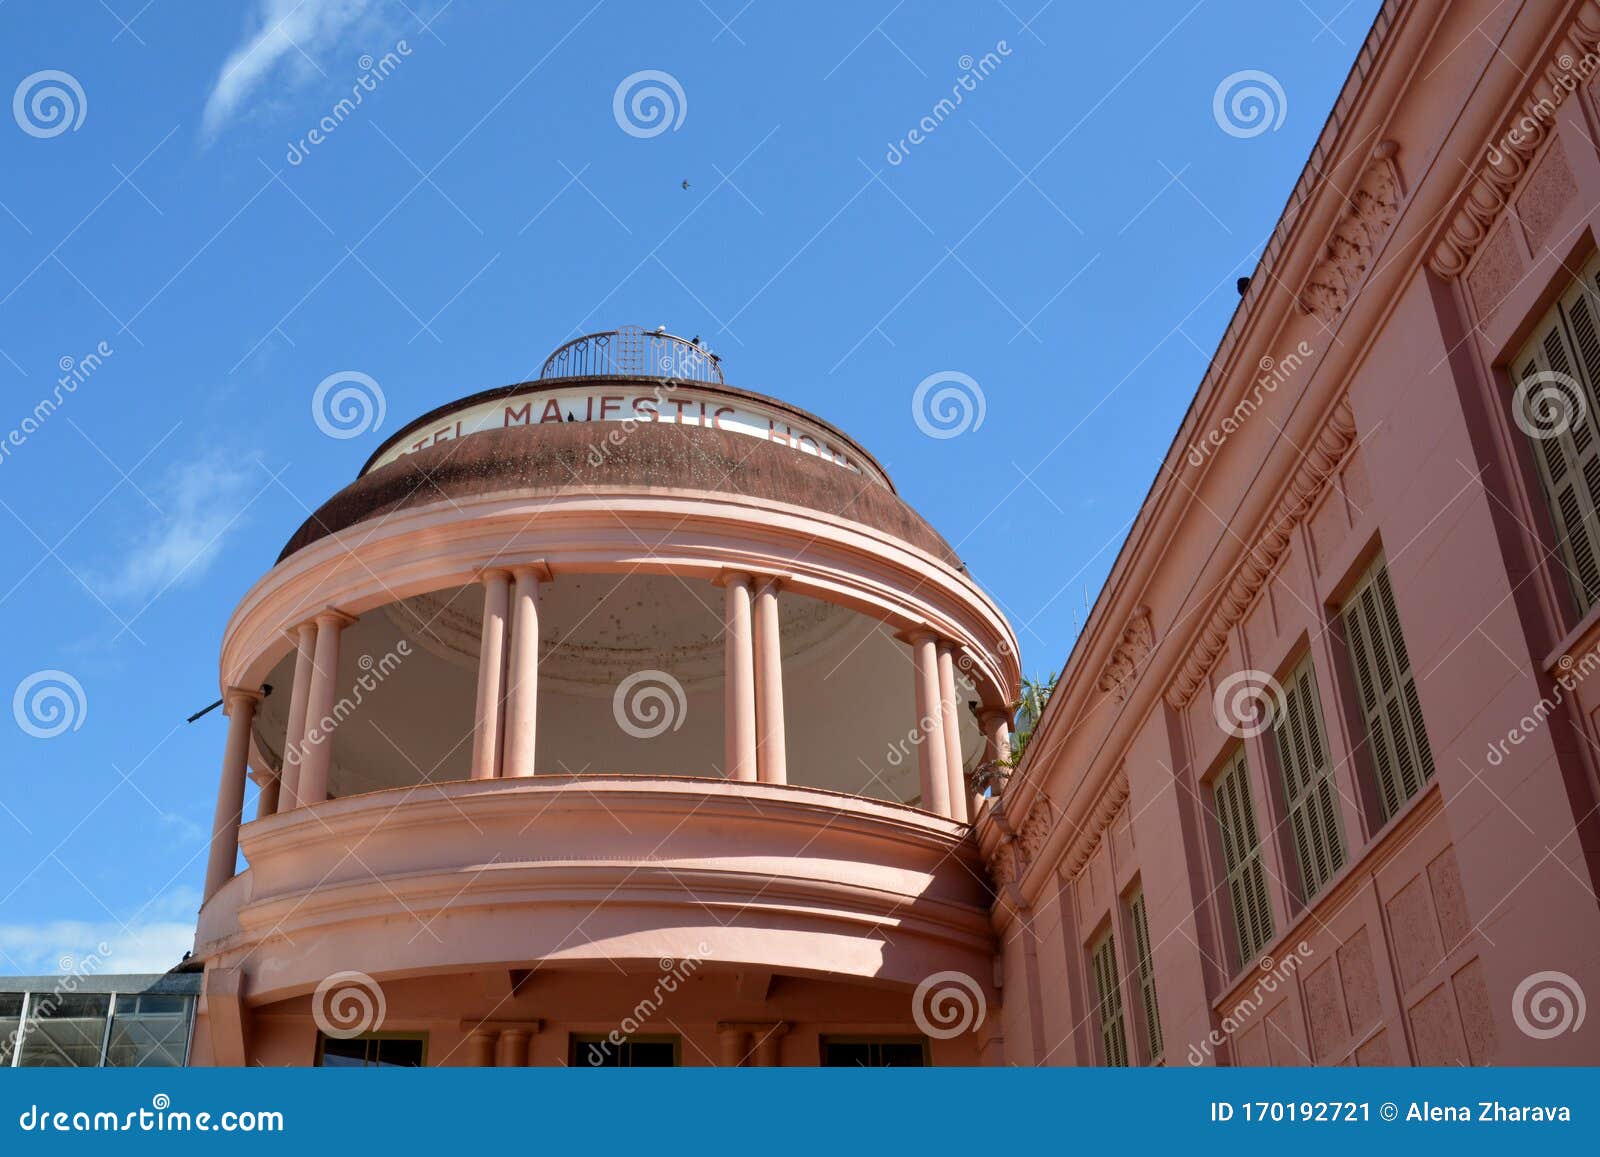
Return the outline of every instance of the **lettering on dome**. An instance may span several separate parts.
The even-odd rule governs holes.
[[[412,453],[474,434],[513,427],[557,423],[617,423],[630,429],[645,424],[681,425],[716,429],[776,443],[885,482],[878,470],[857,460],[834,436],[783,411],[743,399],[676,386],[656,387],[634,390],[572,388],[532,392],[475,404],[439,416],[427,426],[415,429],[373,461],[370,470],[386,465]],[[603,462],[626,431],[619,430],[602,434],[591,457]]]

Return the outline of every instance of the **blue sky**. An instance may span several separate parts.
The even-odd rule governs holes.
[[[70,723],[0,726],[0,972],[51,971],[107,942],[115,971],[165,968],[188,946],[203,868],[225,721],[182,722],[217,694],[217,646],[229,612],[313,506],[348,481],[385,434],[443,400],[536,375],[547,352],[574,334],[631,323],[707,337],[732,383],[786,398],[839,424],[869,447],[1013,619],[1030,673],[1060,667],[1236,304],[1235,278],[1250,272],[1378,7],[1377,0],[1083,5],[1038,0],[805,6],[723,0],[676,4],[264,0],[227,4],[11,1],[0,8],[0,72],[14,115],[0,118],[0,444],[1,693],[66,686]],[[326,437],[310,413],[316,384],[346,369],[372,376],[387,400],[383,425],[356,439]],[[971,377],[984,414],[955,437],[927,437],[911,409],[917,384],[945,371]],[[673,78],[671,125],[617,119],[613,101],[625,78],[647,70]],[[1247,70],[1270,74],[1268,125],[1213,107],[1223,79]],[[362,103],[316,143],[307,134],[358,86]],[[103,346],[98,365],[67,390],[57,380]],[[32,423],[41,398],[61,405]],[[958,87],[960,106],[934,111]]]

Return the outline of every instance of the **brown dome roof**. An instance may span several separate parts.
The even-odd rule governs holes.
[[[316,541],[364,520],[446,499],[516,490],[556,494],[668,488],[734,494],[798,505],[846,518],[884,532],[964,570],[950,545],[890,489],[851,469],[774,443],[708,427],[642,423],[614,442],[604,442],[606,427],[591,423],[519,426],[483,432],[420,450],[366,473],[326,501],[289,540],[278,561]]]

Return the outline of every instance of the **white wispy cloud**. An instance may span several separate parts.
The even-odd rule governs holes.
[[[105,599],[147,602],[179,582],[196,580],[204,574],[221,549],[226,532],[241,525],[244,510],[262,487],[263,476],[243,463],[248,459],[216,453],[178,465],[147,492],[162,512],[151,511],[151,524],[123,550],[121,565],[112,573],[93,577],[89,584]]]
[[[193,945],[195,925],[192,913],[197,909],[199,896],[193,889],[179,888],[151,902],[126,928],[116,922],[63,919],[32,924],[0,924],[0,972],[22,975],[47,975],[73,971],[80,968],[97,975],[164,972],[179,963]],[[89,967],[90,957],[98,957],[98,963]]]
[[[250,34],[225,60],[206,102],[201,132],[209,140],[242,108],[249,97],[269,82],[284,89],[295,89],[324,75],[323,61],[358,30],[374,25],[375,0],[260,0]]]

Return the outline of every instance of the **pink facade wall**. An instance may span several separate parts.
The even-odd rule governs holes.
[[[1316,170],[1264,259],[1274,274],[1244,302],[1020,769],[979,831],[1000,891],[995,914],[1004,949],[1004,1059],[1013,1064],[1103,1064],[1089,950],[1109,926],[1115,938],[1125,1036],[1133,1064],[1600,1064],[1600,1029],[1531,1034],[1519,987],[1541,972],[1562,973],[1567,989],[1600,998],[1600,843],[1594,835],[1600,679],[1557,696],[1553,679],[1600,638],[1600,615],[1580,620],[1567,589],[1529,442],[1511,421],[1509,360],[1596,250],[1600,223],[1600,110],[1592,84],[1537,113],[1549,126],[1507,189],[1469,179],[1565,59],[1575,71],[1600,38],[1600,12],[1593,4],[1536,6],[1504,14],[1488,3],[1387,5],[1318,151]],[[1282,681],[1308,655],[1315,672],[1350,861],[1308,906],[1300,901],[1271,734],[1243,739],[1276,933],[1259,959],[1238,960],[1209,782],[1242,741],[1218,725],[1214,693],[1233,673],[1258,669]],[[1386,823],[1372,798],[1371,762],[1337,618],[1343,599],[1381,551],[1388,565],[1437,774]],[[1199,467],[1184,452],[1248,391],[1262,361],[1310,351]],[[1164,1047],[1158,1059],[1145,1047],[1128,898],[1145,894]],[[1492,763],[1486,752],[1519,725],[1527,737]],[[1550,715],[1533,728],[1520,724],[1544,699]],[[1517,70],[1494,56],[1501,39]]]

